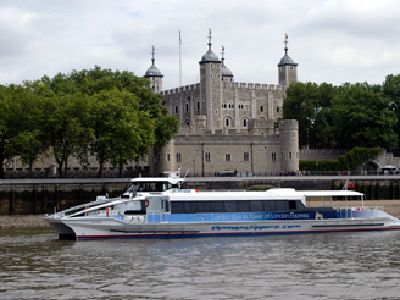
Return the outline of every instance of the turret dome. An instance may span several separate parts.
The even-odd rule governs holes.
[[[202,64],[208,62],[221,62],[218,57],[211,49],[211,44],[212,46],[211,40],[212,36],[211,34],[211,30],[210,28],[208,37],[209,41],[208,44],[209,48],[207,51],[201,58],[200,64]]]
[[[233,77],[233,74],[230,69],[226,66],[225,67],[224,60],[225,60],[224,55],[224,46],[222,46],[221,59],[222,63],[221,68],[221,76],[224,77]]]
[[[288,45],[287,47],[288,41],[288,36],[289,35],[285,34],[285,42],[284,40],[285,45],[284,49],[285,53],[283,57],[280,60],[278,64],[278,66],[298,66],[298,63],[294,62],[292,58],[288,55]]]
[[[155,65],[155,48],[156,47],[152,46],[152,59],[151,57],[152,64],[145,73],[144,76],[145,78],[154,77],[160,77],[162,78],[163,76],[161,72]]]

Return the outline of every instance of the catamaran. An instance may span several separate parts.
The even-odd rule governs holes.
[[[400,223],[399,219],[388,214],[380,207],[364,207],[363,194],[353,191],[346,190],[326,191],[297,191],[293,189],[272,189],[262,192],[196,192],[182,189],[176,192],[139,194],[128,198],[120,198],[76,211],[72,214],[60,217],[59,221],[72,230],[78,239],[133,238],[164,238],[255,235],[316,233],[339,232],[400,230]],[[317,208],[306,204],[312,197],[322,199],[328,198],[342,201],[345,205],[347,200],[360,200],[360,206],[354,207],[347,206],[337,207],[323,204]]]

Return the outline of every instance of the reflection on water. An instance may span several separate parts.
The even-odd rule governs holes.
[[[308,299],[312,298],[347,299],[399,299],[400,267],[400,232],[374,233],[274,236],[161,240],[133,240],[87,241],[80,242],[56,240],[56,235],[44,232],[26,234],[0,235],[0,299],[267,299]]]

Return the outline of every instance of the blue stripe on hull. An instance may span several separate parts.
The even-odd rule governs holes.
[[[395,231],[400,230],[400,227],[387,227],[375,228],[372,227],[368,228],[355,228],[320,230],[297,231],[275,232],[235,232],[197,233],[191,232],[187,233],[159,234],[156,233],[152,234],[132,234],[110,235],[93,235],[77,236],[77,238],[81,240],[96,239],[163,239],[186,238],[215,237],[223,237],[227,236],[231,237],[248,236],[271,235],[279,235],[302,234],[324,233],[347,232],[356,232],[379,231]]]

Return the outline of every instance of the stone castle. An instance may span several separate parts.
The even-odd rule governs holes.
[[[288,55],[288,39],[285,35],[284,55],[278,63],[278,85],[254,83],[238,83],[234,81],[234,75],[225,64],[223,50],[221,59],[212,51],[211,34],[210,30],[208,49],[199,62],[200,68],[200,83],[183,86],[169,90],[163,90],[162,85],[163,74],[155,65],[154,46],[152,50],[151,66],[143,76],[149,79],[151,88],[163,96],[169,113],[178,117],[180,125],[179,131],[175,138],[156,155],[152,154],[139,161],[123,166],[126,171],[138,170],[154,174],[162,172],[180,170],[182,174],[188,172],[192,176],[239,175],[275,175],[281,172],[294,172],[299,170],[298,121],[282,119],[282,108],[286,90],[289,84],[297,81],[297,64]],[[68,162],[68,171],[78,174],[82,172],[98,172],[98,163],[95,157],[91,156],[87,167],[82,167],[76,157],[71,157]],[[54,159],[48,155],[42,155],[34,165],[35,173],[45,175],[49,170],[54,176],[57,168]],[[23,172],[27,169],[18,156],[5,162],[5,171],[10,172]],[[109,162],[103,168],[110,173],[116,169]]]
[[[212,51],[212,38],[210,29],[208,40],[208,49],[199,62],[200,68],[200,82],[195,84],[183,86],[169,90],[162,90],[163,73],[155,66],[154,47],[152,53],[152,64],[143,77],[149,78],[152,89],[163,96],[169,113],[178,117],[180,126],[177,136],[167,146],[163,148],[159,156],[149,160],[150,168],[159,172],[180,170],[197,176],[218,175],[248,175],[252,174],[261,175],[276,174],[280,172],[297,172],[299,168],[298,122],[294,120],[288,120],[282,119],[282,111],[286,88],[292,83],[297,81],[298,64],[293,61],[288,54],[288,38],[285,34],[284,47],[284,55],[278,63],[278,85],[254,83],[238,83],[234,81],[234,75],[225,64],[223,47],[221,59]]]

